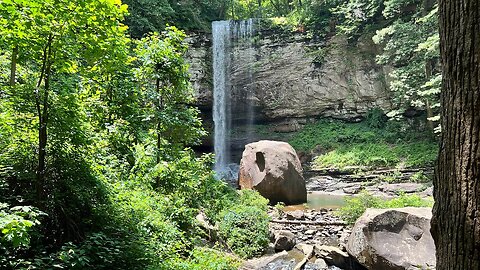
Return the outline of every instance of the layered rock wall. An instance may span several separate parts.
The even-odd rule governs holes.
[[[242,118],[243,101],[245,97],[244,89],[254,89],[253,97],[258,118],[268,122],[287,123],[291,129],[311,118],[329,117],[354,121],[360,119],[371,108],[378,107],[389,110],[391,105],[383,68],[375,64],[376,47],[368,36],[350,45],[345,37],[337,36],[323,40],[317,40],[304,33],[298,33],[267,30],[260,30],[254,38],[252,47],[236,46],[232,48],[230,77],[232,90],[232,98],[238,102],[232,102],[233,115]],[[192,82],[197,94],[198,104],[202,110],[209,111],[213,103],[212,87],[212,64],[211,37],[207,34],[196,34],[189,39],[191,46],[188,57]]]

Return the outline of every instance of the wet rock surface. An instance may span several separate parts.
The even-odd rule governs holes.
[[[257,29],[258,35],[255,47],[246,49],[241,43],[234,45],[231,50],[231,63],[235,68],[229,73],[232,86],[232,98],[239,101],[245,87],[255,89],[253,96],[255,104],[268,120],[279,122],[278,131],[292,131],[297,130],[301,120],[320,116],[351,120],[359,119],[371,108],[381,107],[387,110],[391,108],[391,94],[384,79],[384,70],[376,64],[372,52],[376,50],[377,45],[373,44],[370,37],[362,37],[353,47],[345,36],[338,35],[326,41],[321,41],[308,37],[306,33],[289,33],[285,35]],[[211,37],[207,35],[193,35],[187,40],[191,45],[186,58],[190,65],[191,82],[196,93],[198,106],[211,109],[213,97],[211,84],[212,76]],[[314,52],[327,48],[329,52],[320,63]],[[242,114],[241,104],[232,103],[233,114]],[[245,61],[253,56],[256,56],[250,61]]]

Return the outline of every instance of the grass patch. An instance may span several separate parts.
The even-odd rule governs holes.
[[[347,123],[340,121],[321,120],[315,123],[306,125],[302,130],[294,134],[289,143],[298,151],[310,152],[315,149],[322,153],[314,159],[312,166],[319,169],[328,167],[343,168],[349,166],[363,166],[372,168],[379,167],[415,167],[432,166],[437,156],[438,146],[432,135],[427,132],[414,131],[397,122],[390,121],[386,122],[372,121],[372,117],[360,123]]]
[[[415,194],[411,195],[407,195],[403,193],[399,195],[399,197],[393,199],[387,200],[374,196],[364,191],[357,196],[346,198],[346,205],[340,208],[336,213],[342,219],[349,224],[355,223],[358,218],[364,213],[367,208],[391,208],[414,207],[433,207],[433,199],[423,199],[419,196]]]
[[[432,165],[436,158],[437,154],[436,144],[432,144],[428,141],[414,142],[400,142],[396,144],[390,144],[380,141],[373,143],[360,143],[345,145],[341,145],[337,148],[315,158],[312,165],[316,168],[324,168],[329,167],[344,168],[348,166],[383,167],[394,167],[398,166],[407,167],[419,167]]]

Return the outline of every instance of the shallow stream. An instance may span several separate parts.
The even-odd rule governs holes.
[[[290,211],[311,209],[315,210],[328,209],[338,209],[346,204],[345,199],[345,195],[336,195],[323,192],[312,192],[307,194],[307,203],[298,205],[290,205],[283,208],[283,211]]]

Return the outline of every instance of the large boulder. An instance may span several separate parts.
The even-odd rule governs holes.
[[[317,244],[314,249],[317,256],[318,257],[323,259],[331,265],[334,265],[343,269],[347,269],[350,264],[350,258],[348,254],[336,247],[323,245],[319,245]]]
[[[305,181],[302,174],[302,167],[298,157],[295,151],[289,144],[284,142],[270,141],[265,140],[246,145],[242,157],[240,164],[239,179],[239,186],[243,189],[252,189],[256,190],[273,204],[280,202],[288,204],[298,204],[306,202],[307,196]]]
[[[420,208],[406,207],[408,208],[388,209],[368,209],[357,221],[350,236],[347,246],[348,253],[364,266],[369,269],[395,270],[400,269],[435,269],[435,247],[433,239],[430,233],[430,222],[432,215],[430,208]]]
[[[291,232],[286,230],[282,230],[274,233],[276,234],[274,235],[275,239],[274,245],[275,247],[275,251],[281,251],[285,250],[288,251],[292,249],[295,245],[296,241],[295,239],[295,235]]]

